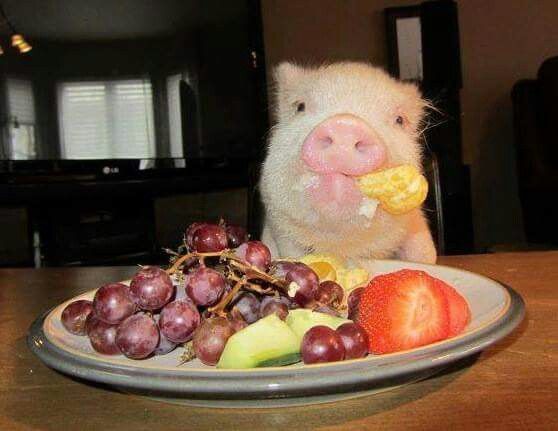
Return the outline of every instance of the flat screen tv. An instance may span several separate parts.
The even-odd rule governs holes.
[[[256,159],[261,155],[267,122],[265,72],[259,0],[171,0],[160,2],[145,0],[62,2],[51,0],[29,0],[24,2],[2,1],[4,13],[11,26],[0,37],[4,53],[0,58],[0,172],[46,172],[50,170],[97,171],[182,168],[212,160]],[[24,54],[10,44],[14,29],[33,47]]]

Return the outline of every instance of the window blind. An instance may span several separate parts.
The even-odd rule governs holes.
[[[183,77],[179,74],[167,77],[167,95],[169,118],[170,149],[171,157],[183,157],[184,152],[183,149],[182,122],[180,100],[180,82]]]
[[[8,103],[8,114],[10,123],[16,123],[34,125],[35,123],[35,109],[32,82],[29,80],[14,78],[6,78],[6,84]]]
[[[77,159],[126,158],[149,158],[155,156],[155,147],[152,90],[150,81],[141,79],[125,80],[94,81],[86,82],[61,82],[58,87],[59,114],[61,145],[64,158]]]

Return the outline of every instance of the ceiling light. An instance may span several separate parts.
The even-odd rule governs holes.
[[[32,48],[32,46],[26,42],[25,41],[17,45],[17,46],[20,52],[21,53],[25,53],[29,52]]]
[[[22,35],[18,34],[13,34],[12,37],[12,46],[14,46],[15,47],[20,45],[26,43]]]

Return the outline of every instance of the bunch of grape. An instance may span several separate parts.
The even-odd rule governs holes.
[[[270,250],[263,242],[250,240],[243,227],[221,224],[194,223],[188,227],[184,235],[183,253],[174,253],[168,270],[152,266],[140,268],[129,284],[113,283],[103,286],[96,291],[93,301],[80,300],[71,303],[62,312],[62,323],[71,334],[88,336],[92,347],[99,353],[110,355],[121,354],[133,359],[142,359],[155,355],[164,355],[174,350],[177,345],[188,343],[190,353],[207,365],[216,365],[228,339],[237,331],[274,312],[282,319],[286,318],[290,309],[302,307],[338,316],[343,307],[344,291],[337,283],[330,281],[320,282],[315,272],[303,263],[288,261],[272,262]],[[327,353],[317,358],[324,361],[338,356]],[[326,351],[317,347],[312,351]],[[353,302],[349,296],[349,309]],[[348,357],[345,349],[342,357]]]

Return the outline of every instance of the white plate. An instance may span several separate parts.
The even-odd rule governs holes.
[[[385,260],[377,261],[375,274],[390,272],[405,268],[422,269],[454,286],[468,300],[473,318],[465,331],[457,337],[412,350],[384,355],[371,355],[363,359],[313,365],[297,364],[285,367],[274,367],[245,370],[222,370],[207,366],[196,360],[177,367],[182,349],[177,349],[169,354],[138,361],[119,356],[100,355],[92,349],[87,338],[69,334],[63,327],[60,320],[62,311],[68,303],[80,299],[92,299],[94,290],[70,299],[36,321],[31,328],[28,339],[31,349],[49,366],[65,373],[88,380],[113,385],[123,390],[164,399],[168,401],[207,406],[230,407],[266,407],[325,402],[365,395],[394,387],[429,376],[455,361],[478,352],[505,336],[519,324],[524,314],[523,300],[511,289],[485,277],[454,268]]]

